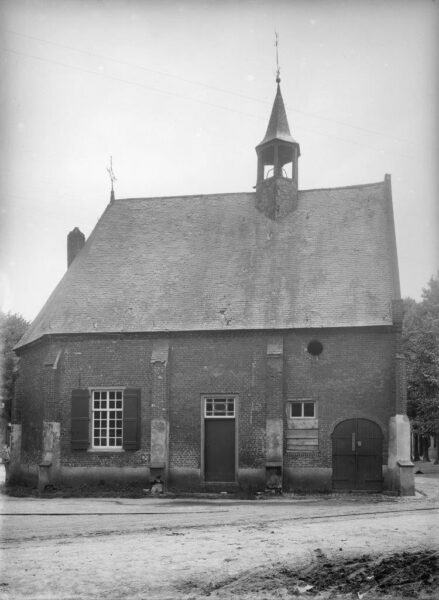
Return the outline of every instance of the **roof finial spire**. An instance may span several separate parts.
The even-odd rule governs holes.
[[[112,160],[112,156],[110,156],[110,165],[111,166],[107,167],[107,171],[109,174],[111,182],[111,189],[110,202],[112,202],[115,200],[114,187],[114,181],[117,181],[113,171]]]
[[[277,31],[275,31],[275,37],[276,57],[276,83],[279,84],[281,80],[280,75],[280,69],[278,51],[279,37]]]

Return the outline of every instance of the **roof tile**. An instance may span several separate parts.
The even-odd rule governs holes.
[[[389,206],[384,182],[363,186],[299,192],[298,208],[280,221],[271,221],[256,209],[254,193],[224,194],[201,196],[117,200],[108,206],[86,243],[18,345],[25,345],[46,334],[254,329],[270,329],[380,325],[391,325],[391,303],[394,293],[392,255],[388,233]]]

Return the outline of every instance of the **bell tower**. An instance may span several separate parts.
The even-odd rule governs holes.
[[[298,188],[298,159],[300,155],[300,146],[291,135],[280,87],[280,74],[278,65],[276,78],[277,90],[270,118],[264,139],[256,147],[258,164],[257,169],[256,191],[257,207],[271,219],[281,218],[293,210],[297,206]]]

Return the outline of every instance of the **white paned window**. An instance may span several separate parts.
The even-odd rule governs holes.
[[[294,401],[296,402],[291,402],[290,407],[290,414],[291,418],[316,418],[316,409],[315,402],[311,401]]]
[[[92,393],[93,413],[92,417],[93,437],[93,448],[118,448],[122,447],[123,403],[123,390],[94,390]]]
[[[205,397],[205,417],[214,418],[235,418],[235,398],[228,396],[223,396],[219,397],[215,396],[216,397]]]

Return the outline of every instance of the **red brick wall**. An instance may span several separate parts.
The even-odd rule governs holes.
[[[17,393],[17,418],[23,425],[23,462],[38,462],[40,457],[42,420],[61,421],[61,464],[66,467],[145,466],[149,463],[150,441],[152,369],[151,360],[153,337],[145,335],[100,337],[85,336],[41,343],[23,351]],[[170,433],[169,454],[171,470],[191,470],[197,474],[201,466],[201,445],[202,435],[201,394],[225,393],[238,394],[239,467],[243,469],[262,468],[265,463],[266,386],[267,342],[272,332],[225,332],[213,334],[207,333],[166,336],[170,341],[168,372]],[[388,419],[394,412],[394,334],[390,328],[362,328],[364,329],[300,330],[284,333],[284,398],[312,397],[318,399],[319,449],[315,453],[292,453],[285,456],[285,466],[331,467],[330,433],[338,420],[360,416],[372,418],[382,425],[386,437]],[[71,389],[94,386],[127,386],[140,388],[142,397],[142,442],[140,451],[109,454],[70,450]],[[56,370],[44,366],[45,358],[55,345],[64,349]],[[314,338],[319,339],[325,348],[319,357],[311,357],[306,350],[307,343]]]
[[[131,338],[119,336],[98,339],[87,337],[73,341],[66,341],[60,367],[60,377],[59,398],[63,408],[61,423],[61,465],[76,466],[144,465],[149,458],[150,422],[151,368],[150,362],[153,340],[135,337]],[[75,388],[87,388],[96,386],[121,386],[141,388],[141,450],[134,452],[107,454],[76,451],[71,450],[70,424],[71,404],[71,391]]]
[[[365,329],[299,330],[286,335],[284,347],[286,387],[286,399],[305,397],[317,399],[318,405],[319,433],[319,450],[315,453],[293,453],[286,456],[286,464],[292,466],[315,466],[330,467],[332,450],[330,434],[336,423],[346,418],[361,417],[370,418],[382,426],[384,437],[384,448],[387,449],[387,429],[389,417],[393,414],[395,405],[394,334],[390,328],[363,328]],[[318,339],[323,345],[323,351],[317,358],[307,353],[307,344],[312,339]]]
[[[22,423],[21,454],[21,458],[23,466],[36,465],[41,461],[42,443],[42,429],[44,405],[48,390],[47,385],[48,379],[44,363],[50,345],[46,342],[28,349],[21,359],[19,365],[19,375],[17,379],[12,415],[13,422]]]
[[[170,454],[171,466],[200,468],[201,436],[201,394],[238,394],[239,467],[253,467],[263,464],[265,456],[265,372],[266,335],[262,334],[240,333],[211,335],[193,335],[176,338],[172,342],[170,389]]]
[[[147,339],[118,337],[92,338],[88,336],[58,340],[52,344],[48,341],[38,344],[23,352],[20,363],[20,373],[16,398],[17,421],[22,421],[22,461],[38,463],[41,457],[41,433],[43,421],[61,421],[61,466],[77,466],[146,465],[149,456],[150,422],[150,361],[152,341]],[[136,452],[101,454],[71,450],[71,389],[92,387],[94,386],[127,386],[140,388],[142,400],[142,448]],[[45,360],[53,345],[62,348],[62,353],[56,369],[44,366]]]

